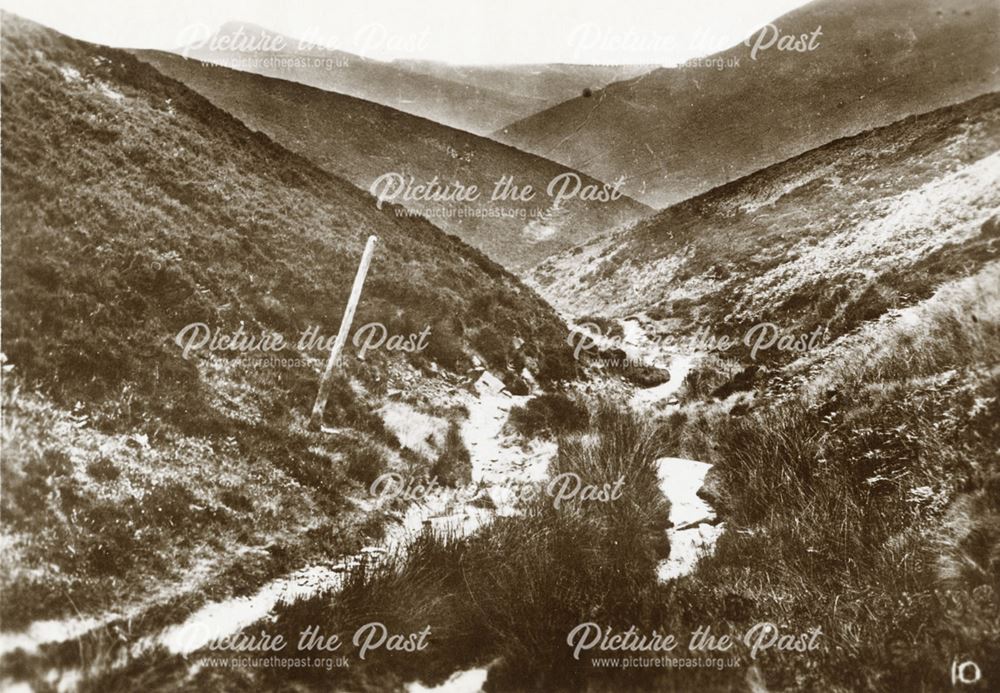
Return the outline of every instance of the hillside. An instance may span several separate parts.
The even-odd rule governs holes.
[[[472,65],[456,65],[433,61],[411,60],[397,60],[392,63],[413,72],[425,74],[478,88],[496,90],[523,98],[526,109],[531,103],[533,110],[514,120],[519,120],[532,114],[581,95],[586,89],[595,90],[617,81],[635,78],[654,69],[654,65],[596,65],[556,63],[550,64]],[[470,131],[486,134],[478,129]],[[497,126],[487,132],[491,132],[502,126]],[[509,121],[501,125],[507,125],[515,121]]]
[[[550,307],[507,271],[429,223],[377,210],[369,195],[289,152],[127,52],[76,41],[6,13],[2,18],[2,263],[4,377],[2,618],[6,634],[34,620],[130,608],[143,600],[177,598],[180,584],[195,591],[180,601],[186,610],[211,596],[249,588],[275,571],[287,572],[318,551],[332,557],[359,549],[380,533],[384,515],[361,516],[349,499],[384,469],[425,468],[448,449],[428,437],[423,455],[405,448],[376,411],[391,391],[419,408],[433,394],[435,416],[460,418],[448,405],[476,356],[501,375],[526,367],[542,382],[571,375],[574,368],[562,324]],[[325,338],[335,334],[367,235],[380,238],[353,325],[380,323],[392,334],[411,338],[429,329],[423,350],[379,348],[362,358],[350,343],[325,414],[333,435],[304,429],[327,350],[297,345],[301,332],[315,325]],[[228,335],[283,334],[288,347],[242,354],[208,347],[184,355],[176,335],[193,322]]]
[[[540,264],[531,275],[542,293],[567,314],[620,316],[644,311],[663,334],[690,335],[703,327],[713,335],[739,335],[758,322],[771,321],[790,333],[804,334],[826,325],[834,336],[929,295],[940,282],[966,275],[999,253],[997,221],[1000,208],[1000,95],[991,94],[823,146],[673,206],[623,232],[613,233]],[[738,347],[729,354],[746,357],[746,350]],[[773,349],[759,358],[778,357]]]
[[[628,194],[652,206],[664,207],[826,143],[1000,88],[1000,8],[991,0],[891,0],[875,3],[858,0],[817,0],[772,22],[782,35],[810,35],[821,27],[814,51],[780,51],[775,44],[749,57],[759,37],[763,46],[774,42],[773,32],[755,32],[749,45],[740,44],[693,65],[659,69],[594,92],[591,98],[578,97],[497,131],[495,138],[606,180],[626,175]]]
[[[441,185],[477,185],[482,194],[474,201],[396,198],[397,203],[426,214],[433,223],[479,248],[506,267],[526,268],[560,250],[586,241],[594,235],[652,213],[650,209],[626,197],[612,201],[582,200],[582,193],[557,205],[545,189],[555,177],[573,172],[553,162],[486,139],[371,102],[286,81],[220,67],[168,53],[140,50],[135,53],[166,75],[178,79],[251,127],[367,191],[378,178],[392,172],[413,177],[418,185],[437,178]],[[516,186],[532,185],[537,192],[530,201],[489,200],[496,183],[504,177],[512,177]],[[585,176],[580,178],[580,186],[604,185]],[[465,213],[471,208],[483,216]]]
[[[379,61],[332,48],[321,47],[247,22],[228,22],[203,41],[178,48],[176,52],[211,63],[295,82],[364,99],[466,131],[485,135],[503,126],[580,94],[584,88],[594,89],[649,71],[645,66],[533,65],[503,66],[455,66],[439,62],[414,60]],[[226,38],[242,48],[224,48]]]

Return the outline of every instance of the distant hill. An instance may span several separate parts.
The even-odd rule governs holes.
[[[545,190],[556,176],[576,173],[561,165],[478,136],[367,101],[287,81],[229,69],[163,52],[136,50],[136,54],[168,76],[178,79],[245,123],[324,168],[367,190],[383,175],[395,173],[410,177],[418,184],[437,178],[441,186],[456,183],[479,186],[478,201],[396,200],[410,209],[428,213],[431,222],[486,252],[491,258],[513,269],[530,266],[560,250],[585,241],[597,234],[640,218],[654,211],[626,196],[614,201],[564,200],[557,208]],[[497,181],[511,176],[517,186],[532,185],[536,193],[530,202],[489,201]],[[604,185],[582,175],[579,186]],[[466,215],[467,208],[483,212],[484,216]]]
[[[596,90],[590,98],[578,97],[497,131],[494,137],[524,150],[534,152],[605,180],[627,176],[627,193],[648,204],[661,208],[831,141],[1000,88],[1000,6],[993,0],[887,0],[873,3],[860,0],[817,0],[772,22],[782,35],[806,36],[805,49],[819,27],[815,51],[780,51],[772,30],[754,34],[750,45],[739,44],[698,65],[664,68]],[[758,39],[770,46],[749,57]]]
[[[646,313],[663,333],[691,335],[703,326],[712,334],[743,335],[746,328],[767,320],[799,335],[827,325],[831,336],[848,332],[864,322],[928,296],[944,281],[972,274],[985,263],[1000,256],[1000,94],[994,93],[831,143],[675,205],[625,231],[611,234],[538,265],[531,277],[545,297],[567,313],[618,316]]]
[[[611,82],[635,76],[652,68],[645,66],[535,65],[495,66],[455,66],[439,62],[414,60],[380,61],[299,40],[251,23],[234,21],[226,23],[204,41],[178,48],[176,52],[206,61],[267,76],[280,78],[365,99],[470,132],[486,134],[512,122],[581,94],[584,88],[597,89]],[[221,48],[236,36],[245,49]]]
[[[523,117],[581,95],[587,90],[593,91],[614,82],[634,78],[651,71],[657,67],[653,65],[623,65],[539,64],[476,66],[457,65],[432,61],[410,60],[396,60],[391,63],[411,71],[483,89],[498,91],[520,97],[524,100],[524,107],[533,109]]]

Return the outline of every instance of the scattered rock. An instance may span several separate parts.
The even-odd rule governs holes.
[[[711,467],[704,477],[703,484],[696,495],[711,505],[717,512],[721,512],[727,505],[727,495],[722,484],[721,473],[717,471],[715,467]]]
[[[475,386],[476,389],[482,391],[484,390],[498,394],[505,389],[504,383],[498,378],[488,371],[484,371],[476,381]]]

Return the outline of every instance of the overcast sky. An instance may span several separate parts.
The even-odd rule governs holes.
[[[270,0],[164,0],[141,3],[131,0],[0,0],[1,7],[79,38],[112,46],[173,49],[211,32],[229,19],[252,22],[292,37],[380,59],[403,58],[428,59],[467,64],[564,62],[585,63],[641,63],[670,65],[720,50],[740,42],[754,31],[801,4],[803,0],[507,0],[487,4],[463,0],[298,0],[289,3]]]

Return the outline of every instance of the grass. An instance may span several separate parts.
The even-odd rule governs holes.
[[[472,470],[470,454],[461,436],[460,425],[455,421],[450,421],[441,452],[430,470],[431,478],[437,479],[440,484],[449,487],[461,487],[471,482]]]
[[[713,412],[688,421],[680,437],[687,451],[715,463],[727,493],[727,531],[718,543],[716,553],[680,584],[690,601],[703,607],[702,621],[729,623],[736,631],[766,619],[795,631],[821,625],[826,646],[809,659],[769,655],[759,662],[768,688],[841,690],[935,690],[947,687],[952,659],[977,661],[987,681],[1000,676],[1000,623],[997,619],[1000,582],[996,449],[1000,443],[1000,372],[996,369],[1000,347],[1000,267],[994,264],[974,277],[948,286],[919,308],[913,324],[872,324],[795,398],[736,418]],[[727,594],[744,612],[728,614],[718,607]]]
[[[8,546],[4,559],[4,599],[2,616],[5,628],[17,630],[36,618],[99,612],[111,606],[121,608],[150,597],[157,589],[182,583],[186,571],[245,546],[265,545],[286,534],[296,523],[310,523],[344,510],[343,493],[349,485],[342,471],[330,461],[337,455],[332,449],[324,456],[309,451],[309,439],[286,439],[277,443],[264,432],[244,434],[226,444],[176,432],[164,433],[156,445],[144,444],[138,433],[102,433],[35,392],[21,390],[18,377],[4,377],[3,494],[0,504]]]
[[[482,195],[471,203],[404,201],[406,208],[431,212],[462,209],[466,207],[520,209],[535,215],[547,212],[554,200],[544,191],[551,180],[568,169],[553,161],[441,124],[441,120],[420,118],[345,94],[342,88],[316,89],[285,79],[274,79],[157,51],[139,51],[139,57],[193,89],[252,128],[265,133],[282,146],[366,191],[379,177],[393,170],[415,178],[418,183],[434,179],[477,186]],[[608,202],[562,201],[559,214],[547,220],[544,238],[533,242],[525,238],[533,217],[431,216],[431,220],[444,231],[455,235],[509,267],[524,268],[603,229],[611,228],[648,214],[652,210],[628,198]],[[530,201],[489,201],[495,185],[504,176],[513,176],[519,189],[531,184],[536,193]],[[462,112],[471,106],[465,98],[455,108]]]
[[[525,405],[512,408],[509,417],[509,425],[526,439],[530,439],[541,436],[554,438],[560,435],[586,430],[590,422],[590,415],[585,404],[569,395],[559,392],[552,392],[539,395],[531,399]]]
[[[430,625],[429,648],[419,653],[376,652],[363,662],[347,647],[350,669],[201,670],[188,687],[301,686],[311,689],[391,689],[417,679],[431,685],[469,667],[489,667],[489,687],[498,690],[744,690],[750,678],[770,690],[940,690],[948,687],[951,661],[975,660],[988,682],[999,674],[1000,498],[996,452],[1000,443],[1000,266],[993,264],[974,277],[950,284],[918,307],[912,319],[880,320],[840,343],[794,397],[756,407],[743,417],[732,417],[718,404],[690,407],[653,427],[631,415],[600,407],[590,413],[591,433],[562,436],[552,473],[571,471],[603,482],[623,475],[629,480],[620,502],[565,505],[557,511],[542,493],[518,517],[500,518],[473,536],[460,539],[424,534],[405,554],[352,575],[345,589],[282,609],[267,631],[294,637],[308,625],[321,625],[348,641],[358,625],[379,620],[395,633],[414,633]],[[687,634],[702,626],[738,636],[764,620],[789,633],[822,632],[819,650],[801,654],[766,651],[753,660],[744,644],[735,647],[738,666],[727,669],[621,669],[593,666],[594,651],[574,661],[564,639],[573,626],[590,621],[615,628]],[[670,583],[658,583],[655,568],[663,554],[666,507],[652,462],[665,453],[712,461],[726,493],[726,528],[713,555],[702,559],[693,573]]]
[[[637,423],[603,410],[590,419],[599,436],[563,437],[553,472],[573,470],[585,477],[635,473],[627,496],[635,505],[587,507],[580,512],[558,513],[543,501],[528,507],[522,517],[501,519],[474,537],[458,541],[425,536],[408,555],[372,573],[358,574],[344,594],[283,612],[278,621],[291,632],[319,618],[345,627],[379,618],[401,632],[432,626],[432,645],[420,658],[384,657],[346,672],[302,674],[310,687],[390,687],[418,678],[432,684],[463,668],[490,665],[490,686],[498,690],[743,690],[749,677],[771,690],[938,690],[948,687],[951,661],[975,660],[987,681],[999,676],[1000,502],[996,451],[1000,445],[1000,321],[1000,266],[993,264],[974,277],[948,285],[918,307],[914,319],[874,321],[820,360],[809,382],[784,400],[761,404],[742,417],[732,417],[718,404],[690,407],[643,436]],[[569,658],[565,633],[584,621],[686,634],[707,623],[718,633],[742,634],[761,621],[773,622],[786,634],[821,629],[820,649],[806,654],[766,651],[752,661],[747,647],[737,644],[738,667],[721,670],[605,669]],[[657,584],[655,532],[659,491],[651,467],[630,461],[655,459],[663,450],[712,462],[725,492],[726,529],[712,556],[702,559],[693,573],[669,584]]]
[[[945,282],[967,276],[1000,256],[996,230],[995,154],[1000,137],[1000,95],[993,93],[832,142],[669,207],[626,231],[613,233],[585,247],[585,257],[560,254],[538,265],[532,274],[546,298],[567,312],[622,316],[645,312],[676,337],[689,337],[705,327],[710,335],[737,340],[737,345],[719,355],[745,365],[760,363],[781,367],[798,355],[773,348],[757,352],[755,361],[742,341],[748,329],[761,322],[774,322],[784,333],[801,336],[827,326],[831,341],[890,311],[919,303]]]

